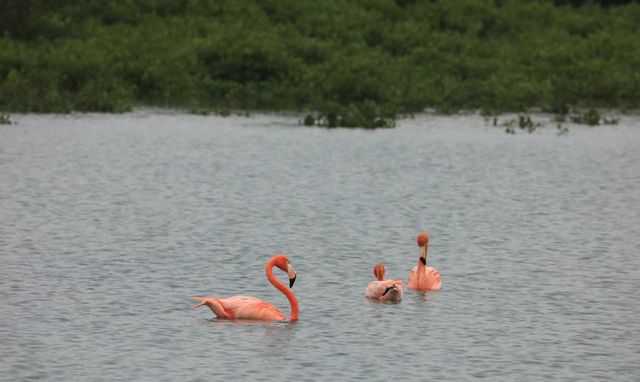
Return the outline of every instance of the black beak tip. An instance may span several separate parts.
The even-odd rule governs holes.
[[[420,257],[420,260],[423,265],[426,265],[426,259],[422,257]]]
[[[294,277],[290,279],[289,280],[289,287],[292,288],[297,277],[296,275],[295,277]]]

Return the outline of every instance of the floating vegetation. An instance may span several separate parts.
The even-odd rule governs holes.
[[[570,120],[574,123],[579,124],[585,124],[591,126],[599,125],[601,117],[595,109],[591,109],[587,111],[580,113],[575,113],[569,116]]]
[[[213,109],[205,107],[201,107],[203,108],[192,108],[191,107],[190,112],[194,114],[206,116],[213,114],[218,116],[227,117],[231,115],[231,109],[225,107],[221,108]],[[248,117],[248,111],[246,111],[241,114]]]
[[[16,124],[10,119],[10,115],[0,114],[0,125],[7,125]]]
[[[312,126],[316,124],[316,119],[313,115],[309,114],[308,114],[304,117],[303,124],[306,126]]]
[[[500,123],[499,124],[498,117],[493,117],[493,126],[498,127],[504,127],[506,133],[511,134],[515,134],[517,128],[524,130],[532,134],[537,128],[542,126],[542,124],[538,122],[534,122],[528,114],[519,114],[516,118],[512,118]]]
[[[597,110],[593,109],[589,109],[589,110],[581,112],[574,112],[568,117],[572,122],[578,124],[583,124],[591,126],[594,126],[602,124],[609,125],[614,125],[618,123],[620,119],[613,117],[609,118],[601,116]]]
[[[534,123],[530,117],[529,115],[521,114],[518,117],[518,127],[521,129],[526,129],[530,134],[542,125],[539,123]]]
[[[606,117],[602,115],[595,109],[589,109],[585,111],[574,110],[570,112],[556,114],[552,119],[556,126],[558,135],[565,135],[569,133],[569,128],[563,124],[568,122],[592,126],[601,125],[613,125],[618,124],[620,118],[614,117]],[[518,129],[531,133],[544,126],[545,124],[535,121],[527,113],[522,113],[513,118],[500,121],[498,116],[491,117],[491,122],[494,127],[504,128],[505,133],[510,134],[515,134]],[[489,123],[490,117],[485,116],[485,122]]]
[[[330,113],[326,115],[322,115],[315,120],[316,125],[330,128],[345,127],[359,127],[367,129],[386,128],[391,128],[395,127],[395,121],[391,118],[386,118],[374,116],[365,116],[358,114],[353,114],[339,115]],[[305,116],[305,125],[310,126],[309,121]]]
[[[564,126],[560,123],[557,123],[556,127],[557,129],[557,135],[560,136],[566,135],[570,132],[569,131],[568,127]]]
[[[333,104],[329,104],[325,112],[321,112],[317,114],[307,114],[302,121],[305,126],[314,126],[314,125],[331,128],[342,127],[358,127],[367,129],[384,128],[391,128],[395,127],[395,123],[394,116],[384,112],[380,106],[370,100],[359,104],[353,104],[346,108]]]
[[[505,128],[505,132],[509,134],[515,134],[515,128],[511,125],[507,125]]]

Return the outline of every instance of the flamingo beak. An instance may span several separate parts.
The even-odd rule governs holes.
[[[426,250],[425,246],[421,246],[423,247],[420,247],[420,262],[424,265],[426,265]]]
[[[384,296],[391,290],[393,290],[397,289],[396,283],[391,286],[386,288],[383,294],[381,295]]]
[[[291,264],[288,264],[289,285],[290,288],[292,288],[296,279],[297,276],[295,271]]]

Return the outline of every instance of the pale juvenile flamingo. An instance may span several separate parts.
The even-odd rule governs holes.
[[[234,296],[229,298],[221,299],[210,297],[194,297],[191,299],[202,302],[192,308],[196,309],[205,305],[209,307],[218,318],[227,319],[279,320],[286,320],[285,315],[278,310],[275,306],[255,297],[245,296]],[[297,321],[299,316],[299,309],[296,297],[291,290],[296,278],[296,272],[285,255],[277,254],[269,259],[265,266],[265,271],[267,278],[272,285],[283,293],[287,298],[290,304],[291,311],[290,318],[291,321]],[[289,289],[274,276],[272,269],[274,266],[288,273],[289,279]]]
[[[408,279],[408,288],[418,290],[439,290],[441,287],[441,274],[434,268],[426,266],[428,254],[428,244],[429,238],[427,232],[422,232],[417,236],[417,241],[420,251],[419,261],[417,267],[414,267],[409,274]]]
[[[397,302],[401,300],[403,295],[403,288],[404,282],[400,280],[384,280],[385,269],[382,264],[376,264],[374,267],[374,274],[377,280],[370,282],[364,293],[365,297],[371,298],[380,301],[392,301]]]

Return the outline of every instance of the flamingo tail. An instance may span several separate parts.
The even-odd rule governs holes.
[[[192,306],[193,311],[194,310],[197,310],[199,307],[207,305],[208,304],[204,301],[203,301],[200,303]]]
[[[196,310],[197,309],[202,306],[208,306],[211,310],[217,317],[231,319],[233,318],[233,315],[226,311],[224,307],[221,302],[217,299],[213,298],[199,297],[193,297],[192,300],[196,301],[200,301],[200,303],[193,306],[192,309]]]

